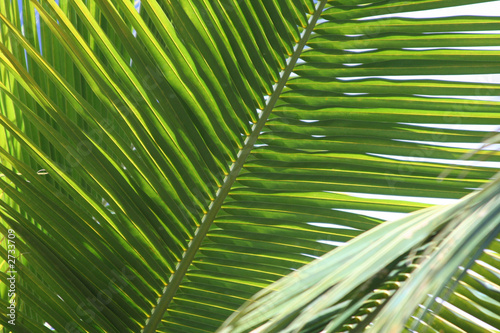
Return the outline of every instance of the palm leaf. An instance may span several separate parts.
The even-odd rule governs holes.
[[[438,256],[440,247],[455,232],[444,233],[466,200],[446,208],[429,208],[399,222],[383,223],[379,212],[408,213],[430,206],[428,198],[460,199],[489,180],[496,172],[483,164],[459,165],[454,161],[467,152],[466,145],[482,143],[486,131],[448,125],[498,125],[498,84],[469,82],[460,77],[406,77],[416,75],[497,74],[498,35],[483,32],[499,30],[498,17],[466,16],[425,19],[375,16],[485,2],[477,0],[378,1],[368,4],[354,0],[331,1],[293,0],[143,1],[136,7],[132,1],[28,0],[0,4],[0,125],[1,190],[0,213],[2,234],[15,230],[17,258],[16,332],[53,330],[63,332],[213,332],[253,294],[353,238],[353,245],[339,247],[327,257],[341,262],[345,252],[355,256],[357,266],[344,264],[346,277],[357,277],[337,300],[355,299],[349,311],[331,321],[342,307],[329,308],[310,329],[357,329],[350,321],[383,323],[393,303],[404,299],[418,326],[470,331],[475,324],[462,316],[462,310],[493,327],[498,327],[493,284],[498,265],[494,221],[482,230],[468,222],[461,225],[458,243],[470,246],[434,271],[424,266],[412,269],[421,256]],[[413,313],[421,299],[408,297],[420,279],[434,275],[448,278],[425,290],[443,291],[447,295],[438,312]],[[430,223],[408,242],[392,242],[384,233],[397,236],[410,224],[418,225],[424,217]],[[382,259],[363,275],[356,273],[373,253]],[[482,149],[474,158],[498,161],[500,157]],[[456,276],[452,286],[443,287],[460,265],[470,269]],[[7,276],[7,239],[3,239],[3,279]],[[386,302],[388,296],[410,272],[413,277]],[[1,284],[2,306],[8,306],[7,284]],[[371,312],[382,317],[365,316],[373,307],[369,301],[386,305]],[[0,322],[8,332],[10,318],[2,314]],[[450,175],[440,182],[436,177],[451,168]],[[254,318],[243,331],[261,322]],[[381,248],[394,249],[386,258]],[[487,197],[486,190],[471,198]],[[443,219],[429,219],[433,211]]]
[[[481,278],[495,289],[495,282],[487,279],[494,275],[495,268],[483,261],[493,253],[484,249],[494,241],[499,232],[498,213],[498,179],[480,192],[468,196],[453,205],[433,207],[419,211],[399,220],[378,226],[273,284],[253,297],[229,319],[219,332],[245,332],[254,327],[260,325],[255,331],[262,332],[273,332],[279,328],[279,332],[316,332],[322,323],[326,332],[347,331],[402,332],[411,316],[421,303],[443,302],[444,295],[454,292],[457,283],[465,283],[467,272],[474,264],[484,266]],[[422,321],[422,309],[419,309],[419,318],[415,317],[409,325],[420,330],[429,329],[426,324],[449,331],[461,331],[459,327],[470,332],[496,331],[492,325],[498,325],[498,316],[487,308],[498,307],[498,301],[483,294],[479,299],[488,306],[481,311],[480,307],[455,300],[457,304],[466,305],[470,317],[449,322],[436,320],[434,311],[429,309],[429,303],[423,311],[427,316],[427,321]],[[454,298],[463,298],[462,293],[456,293]],[[473,262],[481,257],[481,261]]]

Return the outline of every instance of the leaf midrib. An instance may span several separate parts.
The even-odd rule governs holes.
[[[326,4],[327,0],[323,0],[317,4],[315,12],[310,18],[307,28],[302,32],[302,36],[290,58],[286,67],[283,71],[279,81],[275,86],[274,90],[267,103],[256,124],[253,126],[251,134],[246,138],[243,148],[239,151],[236,161],[232,164],[231,168],[222,185],[217,192],[214,200],[209,206],[208,211],[204,216],[192,239],[177,266],[176,270],[171,276],[167,285],[157,303],[157,306],[153,308],[151,317],[147,321],[142,333],[154,333],[156,329],[180,285],[203,241],[235,181],[260,134],[285,86]]]

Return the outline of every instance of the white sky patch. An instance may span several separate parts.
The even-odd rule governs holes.
[[[464,31],[448,32],[446,33],[461,34],[500,34],[500,30],[489,30],[487,31]],[[432,34],[442,34],[442,32],[423,32],[422,34],[426,35],[427,34],[431,35]]]
[[[406,48],[401,48],[404,50],[422,51],[429,50],[442,50],[446,49],[451,50],[475,50],[492,51],[496,51],[500,50],[500,46],[469,46],[467,47],[426,47]]]
[[[435,298],[436,302],[440,304],[454,312],[472,322],[473,322],[479,326],[480,326],[488,331],[492,332],[496,332],[497,330],[496,328],[492,326],[473,316],[457,307],[449,303],[438,297]]]
[[[420,203],[428,204],[445,205],[455,203],[460,199],[452,199],[438,198],[426,197],[404,196],[389,195],[373,194],[364,193],[342,192],[334,192],[337,193],[349,195],[354,197],[363,198],[374,199],[387,200],[406,201]]]
[[[476,260],[476,263],[484,267],[495,274],[499,276],[500,276],[500,269],[497,268],[481,260]]]
[[[316,24],[318,25],[324,23],[329,22],[329,20],[322,18],[320,18],[318,19]]]
[[[370,52],[378,50],[377,48],[371,48],[367,49],[345,49],[345,51],[356,53],[363,53]]]
[[[361,230],[359,229],[347,226],[330,223],[312,222],[308,222],[307,224],[314,226],[325,228],[341,229],[354,230]]]
[[[471,149],[471,150],[475,149],[490,150],[500,150],[500,144],[494,144],[486,146],[482,143],[474,143],[452,142],[441,142],[427,141],[409,140],[405,140],[395,139],[394,141],[414,143],[434,146],[454,148]]]
[[[298,58],[296,62],[296,65],[302,64],[306,63],[303,59],[299,58]]]
[[[500,83],[500,74],[483,74],[481,75],[472,74],[468,75],[411,75],[378,76],[371,76],[349,77],[337,77],[337,79],[344,81],[351,81],[367,79],[375,79],[400,80],[436,80],[452,82],[480,83],[491,84]],[[350,64],[353,65],[362,65],[360,64]],[[349,65],[348,63],[343,65]]]
[[[433,9],[400,13],[392,13],[368,17],[359,20],[369,20],[383,18],[431,18],[442,17],[465,16],[500,16],[500,0],[476,4],[464,5],[452,7]]]
[[[488,282],[487,282],[488,280],[484,278],[484,277],[473,270],[469,269],[468,271],[467,269],[467,273],[477,279],[482,281],[482,285],[483,283],[486,287],[499,293],[500,291],[499,287]]]
[[[426,123],[428,124],[420,123],[406,123],[400,122],[399,124],[415,126],[431,128],[448,129],[456,130],[477,131],[491,132],[495,132],[500,130],[500,125],[484,125],[462,124],[438,124]]]
[[[456,160],[442,159],[428,158],[409,156],[387,155],[384,154],[368,153],[368,155],[392,159],[402,161],[420,162],[427,163],[432,163],[453,165],[468,166],[479,167],[496,168],[500,168],[500,162],[485,161],[467,160]]]
[[[349,209],[332,209],[335,210],[345,212],[362,215],[379,219],[387,221],[392,221],[403,217],[409,214],[407,213],[381,211],[363,210]]]
[[[497,256],[498,254],[498,253],[494,251],[489,249],[486,249],[483,251],[489,255],[493,256]],[[500,240],[496,239],[497,242]]]
[[[48,328],[52,331],[56,331],[55,330],[47,321],[46,323],[45,321],[44,326]]]
[[[306,253],[301,253],[301,255],[315,259],[317,259],[321,257],[313,255]]]
[[[346,244],[345,242],[334,241],[326,240],[319,240],[316,242],[329,245],[338,246],[342,246]]]
[[[478,95],[474,96],[465,96],[461,95],[457,96],[451,95],[425,95],[415,94],[414,96],[420,97],[433,98],[442,98],[471,100],[492,101],[500,101],[500,96],[482,96]]]

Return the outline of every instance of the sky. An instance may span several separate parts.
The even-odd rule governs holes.
[[[365,18],[365,20],[377,18],[395,17],[414,18],[421,18],[444,17],[460,16],[464,15],[483,16],[500,16],[500,1],[498,0],[483,3],[457,6],[453,7],[438,9],[434,9],[422,11],[416,11],[403,13],[382,15]]]
[[[473,15],[482,16],[500,17],[500,0],[483,3],[458,6],[449,8],[381,15],[364,18],[363,20],[395,17],[400,18],[429,18],[438,17],[469,16]],[[464,75],[442,76],[435,75],[405,76],[383,76],[377,78],[382,78],[394,80],[411,80],[434,79],[452,81],[486,83],[500,83],[500,74],[493,74],[491,75]],[[355,193],[344,193],[355,197],[394,200],[403,200],[434,204],[447,204],[459,201],[456,199],[448,199],[394,196],[386,195],[378,195]],[[500,126],[490,125],[471,125],[465,124],[457,125],[451,124],[447,125],[439,124],[412,124],[408,124],[428,127],[482,131],[486,133],[494,131],[498,131]],[[407,214],[400,213],[369,211],[349,210],[349,212],[358,213],[368,216],[388,220],[394,220]],[[419,162],[450,163],[450,160],[443,160],[418,157],[409,157],[389,155],[373,155],[405,161]],[[468,165],[489,167],[500,169],[500,162],[478,161],[453,161],[452,164],[459,165]],[[474,149],[480,148],[481,144],[445,143],[437,143],[412,141],[416,143],[425,143],[440,146]],[[486,100],[499,101],[500,97],[496,96],[470,96],[467,98]],[[464,48],[462,49],[472,49],[499,50],[500,46],[498,47]],[[343,80],[359,80],[367,77],[350,77]],[[499,145],[495,145],[488,148],[490,150],[498,150]]]

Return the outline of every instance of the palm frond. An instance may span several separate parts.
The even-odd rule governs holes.
[[[27,0],[0,3],[0,148],[1,231],[16,230],[18,266],[16,331],[99,332],[212,332],[256,292],[351,239],[361,247],[381,245],[366,243],[382,221],[380,212],[407,213],[431,206],[427,199],[458,199],[487,182],[497,171],[482,164],[459,165],[454,161],[468,151],[466,145],[480,144],[487,132],[468,125],[499,125],[498,83],[473,82],[452,75],[482,74],[491,79],[498,71],[498,17],[466,16],[421,19],[397,17],[407,12],[486,2],[477,0],[374,1],[340,0],[210,1],[144,0],[138,5],[126,0]],[[447,266],[448,277],[460,267],[473,267],[485,275],[460,276],[441,308],[446,314],[416,313],[418,325],[461,325],[460,311],[467,311],[492,326],[498,327],[488,287],[497,266],[495,242],[483,245],[484,235],[472,225],[463,228],[460,242],[477,235],[478,243]],[[384,258],[357,284],[374,293],[366,293],[377,303],[396,287],[393,279],[404,279],[415,268],[413,262],[435,253],[426,251],[445,241],[432,234],[445,224],[436,220],[390,257]],[[345,324],[370,302],[362,298],[337,322]],[[379,226],[397,238],[403,226],[393,222]],[[2,272],[7,272],[7,242],[2,240]],[[499,160],[498,155],[479,150],[477,159]],[[429,208],[416,214],[422,218],[441,208]],[[2,306],[6,304],[6,284],[1,283]],[[449,177],[439,182],[435,178],[451,168]],[[475,258],[489,245],[488,259]],[[1,315],[0,323],[9,329],[8,317]],[[466,306],[463,298],[472,299],[477,306]],[[326,319],[341,308],[322,314]],[[448,75],[440,78],[412,75]],[[403,287],[386,304],[403,292]]]
[[[431,326],[446,331],[493,332],[498,321],[494,310],[499,304],[494,295],[478,297],[486,307],[467,306],[469,318],[454,318],[449,322],[436,318],[441,311],[431,311],[430,304],[451,304],[464,296],[455,292],[458,283],[466,285],[466,275],[474,275],[472,266],[485,265],[483,281],[491,284],[489,289],[495,289],[496,283],[487,279],[494,275],[495,267],[478,260],[496,254],[486,247],[495,242],[500,230],[498,211],[500,182],[496,180],[481,191],[468,196],[453,205],[430,207],[393,222],[387,222],[376,227],[271,285],[253,297],[227,320],[219,332],[247,332],[253,328],[257,332],[346,332],[403,332],[411,316],[416,310],[417,315],[408,325],[411,331],[419,332]],[[454,297],[451,303],[447,303],[451,293]],[[456,303],[462,306],[468,304],[463,301]],[[470,294],[474,292],[462,286]],[[423,303],[423,310],[418,308]]]

